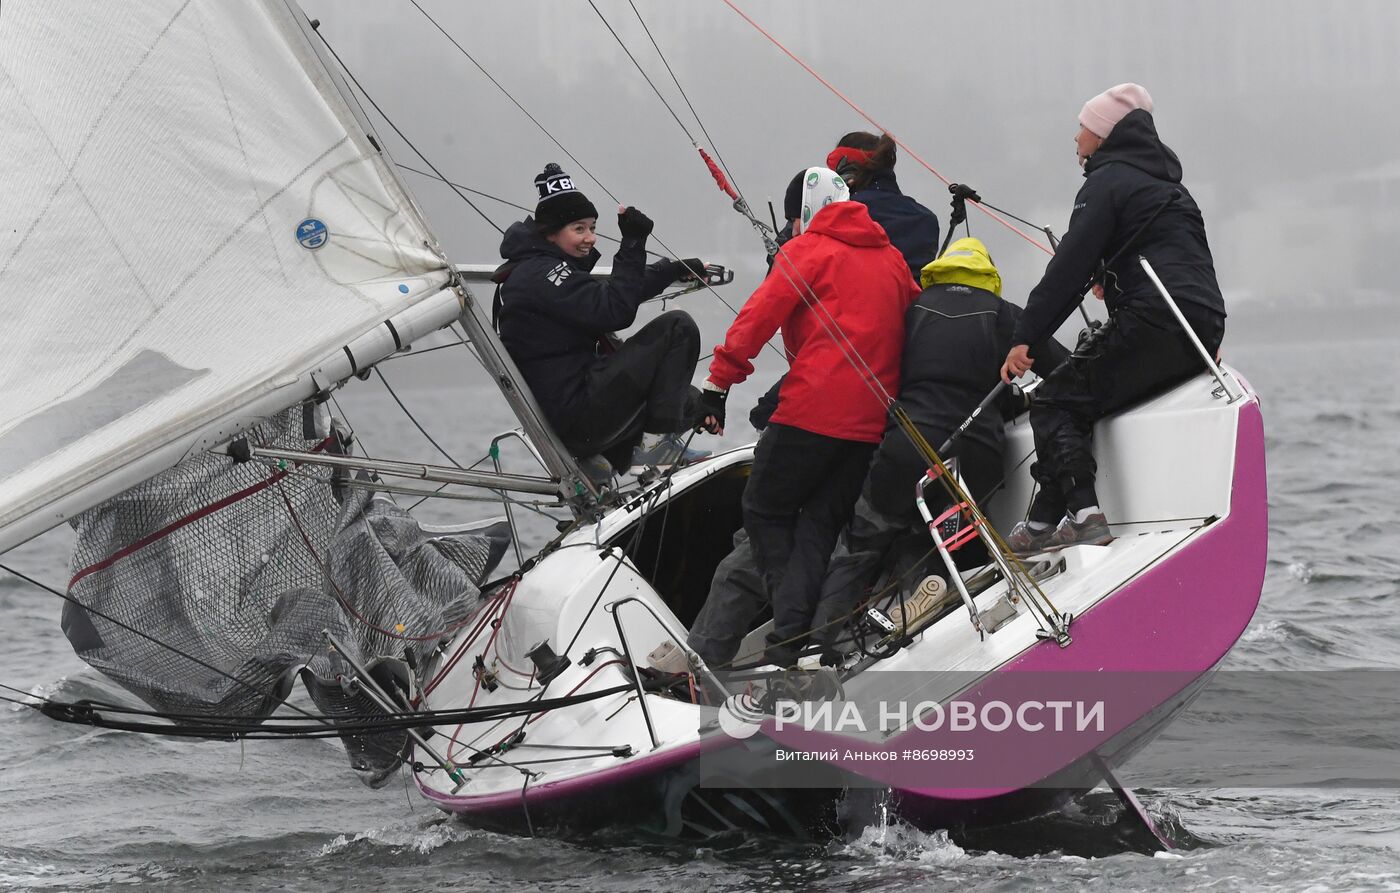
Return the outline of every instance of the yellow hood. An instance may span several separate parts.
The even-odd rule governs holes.
[[[1000,276],[985,246],[976,238],[968,237],[954,241],[943,255],[922,268],[920,280],[923,287],[939,284],[961,284],[990,291],[1000,297],[1002,285]]]

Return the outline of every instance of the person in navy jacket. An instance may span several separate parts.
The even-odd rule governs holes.
[[[675,281],[702,275],[703,263],[697,259],[660,261],[646,266],[646,244],[653,222],[635,207],[619,208],[618,225],[622,237],[608,281],[589,275],[600,256],[595,247],[597,210],[556,163],[535,178],[540,197],[534,215],[507,228],[500,252],[506,260],[493,277],[500,284],[498,326],[501,338],[555,432],[577,457],[605,456],[612,467],[625,471],[643,433],[676,434],[693,423],[694,390],[690,383],[698,361],[700,342],[698,327],[687,313],[675,309],[661,314],[621,344],[613,345],[610,334],[633,325],[640,305]]]
[[[827,166],[840,174],[847,183],[853,200],[866,205],[871,217],[885,230],[892,244],[904,256],[914,278],[918,280],[924,267],[935,259],[939,244],[939,221],[932,211],[901,191],[895,176],[896,144],[889,135],[859,131],[846,134],[827,158]]]

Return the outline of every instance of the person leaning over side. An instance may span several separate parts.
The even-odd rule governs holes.
[[[984,245],[975,237],[955,240],[945,254],[925,267],[920,278],[926,287],[907,314],[899,402],[926,441],[936,448],[946,441],[998,383],[1000,365],[1011,344],[1012,332],[1021,315],[1020,308],[1001,299],[1002,280]],[[900,536],[923,527],[913,499],[915,482],[930,466],[902,428],[890,427],[877,449],[850,523],[843,532],[830,562],[813,625],[813,638],[824,647],[823,659],[831,663],[833,642],[882,568],[887,552]],[[1002,412],[981,415],[941,458],[954,461],[969,493],[976,500],[984,499],[1003,478],[1005,439]],[[1069,356],[1064,347],[1048,336],[1032,353],[1049,370]],[[974,541],[955,554],[963,570],[981,565],[988,559],[982,543]],[[953,503],[941,486],[927,486],[927,504],[935,517]],[[1003,413],[1015,412],[1009,393]],[[926,532],[923,539],[927,547],[933,546]]]
[[[1222,340],[1226,315],[1200,210],[1182,182],[1182,164],[1156,133],[1151,98],[1143,86],[1120,84],[1088,100],[1080,114],[1075,150],[1085,174],[1064,239],[1029,298],[1001,371],[1004,381],[1025,373],[1035,362],[1026,347],[1052,334],[1072,312],[1091,279],[1107,306],[1109,319],[1088,347],[1077,349],[1074,359],[1049,373],[1036,392],[1030,416],[1037,457],[1030,470],[1039,487],[1027,517],[1007,536],[1007,544],[1020,555],[1076,544],[1107,544],[1113,538],[1095,489],[1096,464],[1090,448],[1095,421],[1202,371],[1200,356],[1137,261],[1139,254],[1149,261],[1206,349],[1214,355]]]
[[[596,484],[606,484],[615,469],[624,473],[635,460],[634,450],[646,432],[665,436],[641,464],[669,464],[708,455],[684,450],[678,434],[691,426],[696,394],[690,383],[698,360],[701,335],[688,313],[676,309],[662,313],[614,349],[610,334],[633,325],[642,302],[657,295],[672,282],[704,275],[700,259],[662,260],[647,267],[645,245],[654,223],[636,207],[619,207],[618,227],[622,237],[608,281],[589,275],[600,256],[595,247],[597,210],[555,163],[534,179],[540,197],[534,215],[512,225],[504,233],[500,254],[506,259],[493,278],[500,285],[498,326],[501,339],[554,430]]]
[[[905,310],[919,292],[904,260],[862,204],[851,202],[843,180],[829,169],[808,168],[797,234],[782,250],[771,273],[748,300],[715,352],[701,395],[700,412],[709,430],[722,432],[726,391],[753,372],[752,359],[780,327],[792,364],[780,391],[779,405],[756,448],[752,472],[743,497],[744,526],[772,601],[775,621],[765,654],[767,662],[788,666],[796,660],[801,637],[807,633],[826,560],[859,492],[872,450],[883,432],[886,408],[882,396],[897,389]],[[795,553],[823,555],[821,562],[793,561]],[[814,547],[795,549],[799,541]]]

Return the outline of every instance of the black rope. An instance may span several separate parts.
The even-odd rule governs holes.
[[[573,648],[592,614],[597,608],[619,570],[623,567],[628,551],[619,546],[610,546],[608,552],[615,547],[618,551],[616,562],[587,612],[579,624],[568,644],[558,653],[566,654]],[[650,504],[644,503],[638,518],[636,528],[632,534],[630,547],[632,551],[638,550],[644,529],[651,513],[655,508],[658,496],[669,487],[669,478],[666,487],[658,486],[654,491],[642,495],[643,500],[650,499]],[[528,716],[512,735],[522,732],[529,721]],[[550,683],[546,683],[536,698],[542,698]]]
[[[393,399],[414,426],[442,456],[459,469],[467,470],[433,438],[424,428],[395,392],[380,369],[376,366],[374,371]]]
[[[635,57],[592,0],[588,0],[590,6],[654,92],[693,145],[698,144],[694,137]]]
[[[389,362],[410,357],[418,356],[447,348],[455,348],[465,346],[461,343],[457,342],[395,354],[378,361],[377,366]]]
[[[737,181],[725,162],[715,142],[709,134],[701,118],[696,111],[665,56],[637,8],[633,0],[628,0],[639,22],[647,35],[691,113],[700,128],[702,133],[731,184],[742,197],[742,191],[739,187]],[[778,229],[775,224],[774,230]]]
[[[449,185],[498,202],[532,215],[534,209],[467,187],[454,181],[445,180],[429,172],[422,171],[402,163],[395,162],[396,166],[429,179]],[[601,232],[594,233],[600,239],[615,243],[620,243],[621,239]],[[645,248],[647,254],[656,257],[665,257],[661,253]]]
[[[435,181],[444,183],[453,187],[527,213],[533,213],[533,209],[482,191],[443,178],[431,172],[423,171],[401,162],[395,161],[395,165],[401,169]]]
[[[447,31],[415,0],[409,0],[442,35],[447,38],[460,53],[464,56],[514,105],[581,170],[599,186],[609,197],[615,203],[622,204],[615,194],[609,189],[603,181],[594,174],[546,128],[507,90]],[[728,302],[723,299],[714,288],[707,283],[703,283],[703,288],[721,302],[733,315],[737,316],[738,310]],[[677,255],[658,235],[652,234],[656,241],[671,256]],[[775,352],[786,361],[787,357],[784,351],[773,345],[770,341],[766,346]],[[454,185],[449,181],[433,168],[439,178],[450,185]],[[685,129],[683,123],[681,128]],[[415,152],[419,151],[415,148]]]
[[[454,45],[459,52],[464,56],[510,101],[581,170],[595,182],[616,203],[621,203],[604,184],[595,176],[557,139],[532,115],[448,32],[415,0],[409,0],[427,20]]]
[[[365,97],[384,120],[416,155],[436,173],[444,182],[451,183],[414,144],[383,110],[365,89],[339,56],[321,31],[317,29],[317,34],[355,86]],[[499,233],[504,233],[504,229],[497,224],[462,191],[454,187],[454,191],[484,220]]]
[[[254,719],[246,716],[191,714],[145,709],[91,700],[65,702],[0,683],[0,687],[36,700],[39,704],[0,695],[0,699],[36,710],[58,721],[127,731],[148,732],[174,737],[265,740],[303,738],[326,738],[346,734],[366,734],[435,726],[465,724],[539,713],[634,691],[634,685],[626,684],[583,694],[489,706],[436,711],[397,711],[334,717],[331,729],[324,725],[303,723],[297,717],[271,716]],[[108,717],[104,713],[163,720],[168,723],[145,722]]]
[[[235,683],[275,703],[280,700],[273,692],[265,691],[246,681],[175,646],[125,623],[97,609],[85,605],[69,594],[58,590],[7,565],[0,564],[1,569],[35,586],[61,598],[79,608],[119,627]],[[292,704],[286,705],[308,718],[327,722],[330,718],[310,713]]]
[[[1044,232],[1045,228],[1003,209],[982,200],[975,202],[1004,216],[1008,217],[1040,231]]]

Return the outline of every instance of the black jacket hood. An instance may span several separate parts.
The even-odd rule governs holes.
[[[1177,155],[1163,143],[1157,133],[1151,113],[1140,109],[1128,113],[1114,128],[1084,165],[1085,176],[1106,164],[1121,163],[1133,166],[1155,177],[1169,182],[1180,183],[1182,179],[1182,167]]]
[[[581,258],[571,257],[539,233],[537,224],[531,216],[517,222],[505,229],[499,253],[505,260],[493,278],[498,282],[504,281],[516,264],[527,258],[538,255],[544,255],[568,261],[585,272],[591,271],[601,257],[595,246],[587,257]]]

